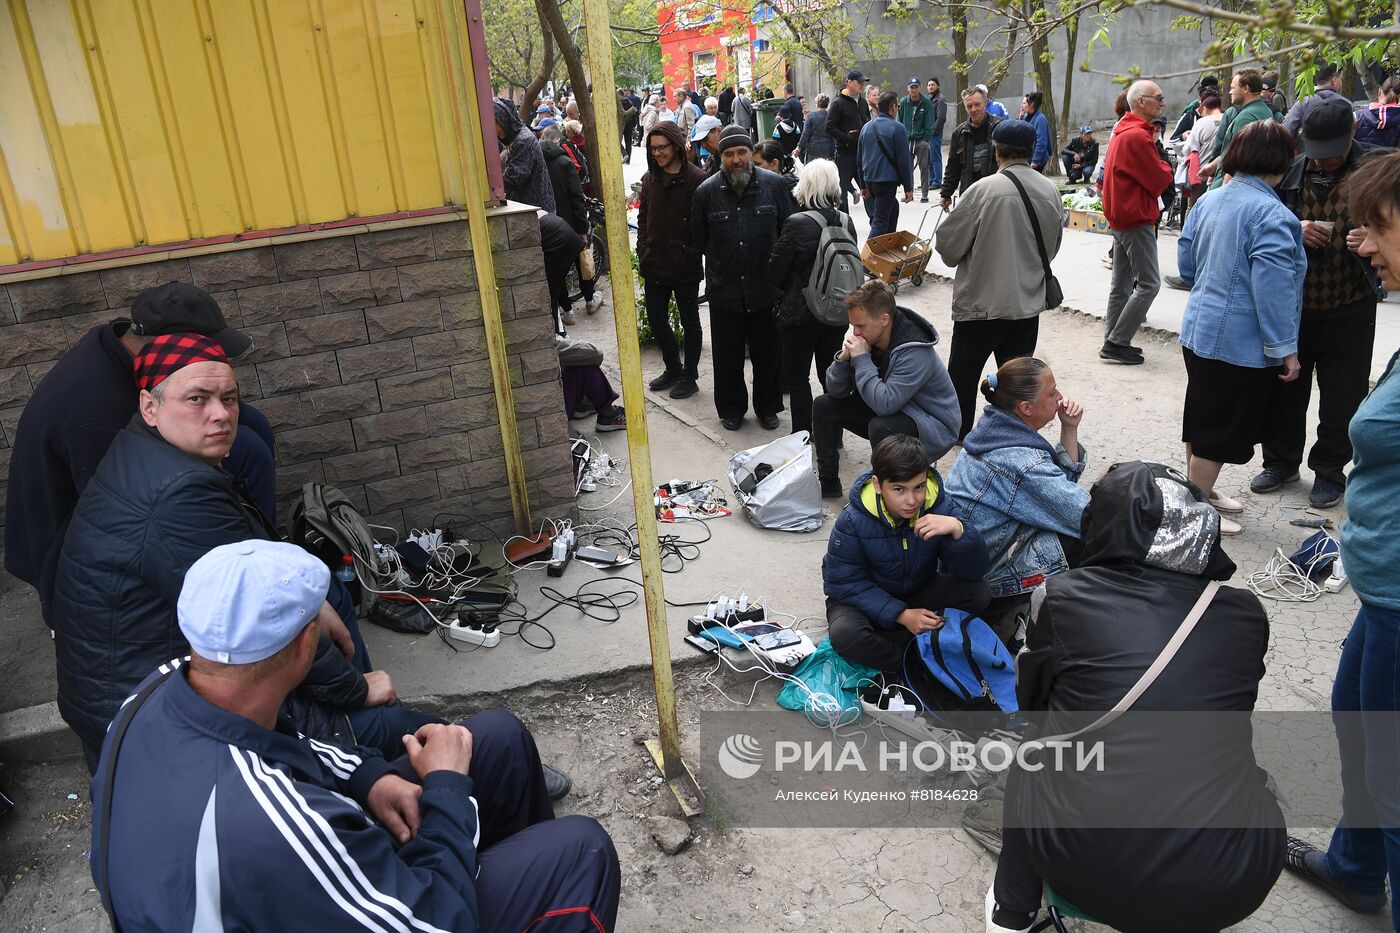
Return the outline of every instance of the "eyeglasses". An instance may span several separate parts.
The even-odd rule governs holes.
[[[650,151],[655,154],[663,153],[671,150],[674,147],[669,143],[659,145],[649,146]]]
[[[1159,94],[1157,95],[1145,95],[1145,97],[1155,100],[1160,103],[1164,103],[1165,99],[1164,95]]]

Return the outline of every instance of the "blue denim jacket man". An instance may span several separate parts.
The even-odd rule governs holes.
[[[1228,184],[1204,195],[1189,216],[1178,243],[1178,266],[1181,278],[1192,287],[1181,327],[1180,342],[1199,356],[1253,369],[1277,366],[1297,350],[1303,283],[1307,267],[1300,222],[1266,183],[1254,176],[1238,175]]]

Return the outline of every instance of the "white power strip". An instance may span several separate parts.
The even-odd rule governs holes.
[[[458,620],[454,620],[451,625],[447,627],[448,636],[454,640],[473,645],[488,647],[495,647],[500,642],[500,635],[498,631],[494,630],[487,632],[479,628],[470,628],[464,625]]]

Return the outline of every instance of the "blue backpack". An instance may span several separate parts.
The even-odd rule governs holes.
[[[920,633],[917,639],[920,654],[930,673],[959,699],[972,707],[990,702],[1004,712],[1017,712],[1015,662],[1008,649],[983,620],[958,609],[949,608],[943,611],[945,622],[939,630]]]

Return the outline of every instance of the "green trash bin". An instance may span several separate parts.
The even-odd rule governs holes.
[[[776,98],[760,101],[755,105],[756,116],[758,125],[757,142],[773,138],[777,120],[777,113],[784,104],[786,98]]]

